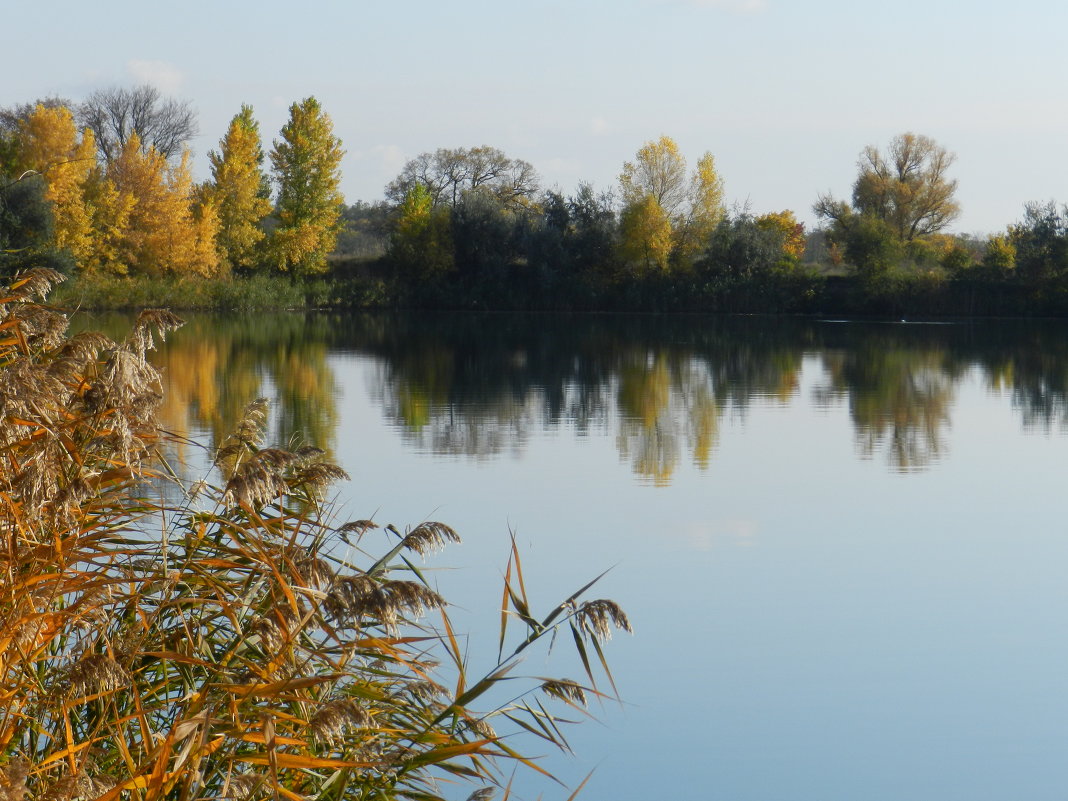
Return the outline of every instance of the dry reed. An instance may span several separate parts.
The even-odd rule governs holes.
[[[361,541],[377,524],[362,519],[334,528],[323,499],[330,484],[348,476],[316,449],[263,448],[268,412],[265,401],[254,403],[214,456],[222,486],[201,478],[176,509],[145,496],[146,478],[163,474],[163,438],[155,418],[163,387],[146,354],[182,321],[165,310],[142,313],[122,343],[89,333],[67,338],[65,317],[33,302],[63,276],[39,269],[17,280],[0,302],[0,658],[0,799],[207,801],[217,799],[444,799],[458,779],[482,785],[467,798],[486,801],[502,780],[501,759],[533,764],[498,735],[491,720],[567,748],[558,720],[536,698],[537,690],[573,706],[597,691],[587,647],[593,647],[607,673],[600,645],[614,626],[630,630],[625,614],[611,601],[578,602],[578,592],[538,620],[530,610],[514,541],[505,578],[498,662],[474,677],[447,615],[447,603],[399,551],[426,555],[460,539],[445,523],[424,522],[402,536],[379,558],[362,568],[335,553],[333,536]],[[517,700],[492,702],[494,686],[513,675],[521,651],[569,626],[587,673],[588,687],[567,679],[531,679]],[[522,626],[517,644],[507,652],[509,624]]]

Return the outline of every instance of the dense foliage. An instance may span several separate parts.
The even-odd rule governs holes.
[[[1053,204],[1027,206],[1021,221],[985,239],[944,233],[960,212],[951,175],[954,155],[929,137],[908,133],[894,137],[884,151],[869,145],[861,153],[849,203],[822,194],[812,208],[825,227],[809,233],[789,209],[760,214],[724,206],[724,181],[710,152],[702,155],[691,170],[678,144],[667,135],[645,143],[622,166],[616,191],[599,191],[583,183],[572,193],[543,189],[534,166],[490,146],[443,148],[411,158],[385,189],[386,201],[345,205],[339,190],[342,147],[328,116],[313,96],[295,104],[271,151],[265,154],[252,108],[243,106],[210,156],[211,178],[194,186],[186,143],[197,127],[191,107],[144,88],[96,92],[80,106],[56,97],[0,110],[0,270],[8,274],[31,265],[48,265],[96,285],[109,276],[226,282],[255,275],[284,275],[295,282],[314,278],[336,283],[321,297],[327,305],[379,305],[456,308],[708,310],[753,312],[814,311],[885,314],[1068,313],[1068,255],[1060,246],[1062,215]],[[127,305],[121,288],[110,305]]]

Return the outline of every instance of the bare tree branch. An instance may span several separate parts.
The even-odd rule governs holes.
[[[78,109],[77,118],[81,125],[93,130],[101,157],[109,162],[116,158],[134,132],[140,137],[142,150],[147,151],[151,147],[166,158],[171,159],[180,155],[182,149],[198,132],[196,113],[190,102],[162,97],[158,89],[150,85],[142,85],[132,89],[115,87],[94,91]]]

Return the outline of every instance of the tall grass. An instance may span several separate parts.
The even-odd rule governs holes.
[[[383,282],[371,279],[349,278],[343,280],[328,278],[295,279],[279,275],[261,275],[215,278],[148,276],[95,276],[82,274],[57,289],[50,298],[53,303],[64,307],[98,310],[125,310],[160,307],[182,310],[228,311],[237,310],[344,308],[376,308],[390,304],[389,293]]]
[[[144,312],[122,342],[91,333],[67,337],[65,317],[37,303],[61,275],[38,269],[15,283],[0,303],[0,612],[0,799],[141,799],[488,799],[498,787],[508,797],[508,762],[543,770],[513,744],[514,732],[566,749],[562,714],[582,708],[604,676],[615,693],[602,646],[614,627],[630,629],[625,615],[612,600],[582,600],[592,582],[541,616],[532,611],[514,542],[501,595],[498,658],[483,672],[472,671],[449,618],[446,600],[429,585],[412,555],[436,550],[459,538],[447,524],[426,521],[403,533],[389,526],[384,554],[367,548],[374,521],[336,521],[324,496],[345,473],[313,448],[290,451],[263,445],[266,405],[257,401],[214,456],[216,481],[183,486],[161,457],[168,445],[153,416],[162,398],[159,376],[146,359],[147,350],[182,321],[166,311]],[[527,647],[568,631],[585,670],[584,679],[522,679],[516,671]],[[150,478],[178,482],[177,502],[149,497]],[[494,690],[504,681],[520,687],[502,704]]]

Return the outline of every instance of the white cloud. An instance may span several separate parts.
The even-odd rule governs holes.
[[[590,119],[589,126],[590,133],[596,136],[599,136],[611,133],[612,127],[606,119],[600,116],[596,116]]]
[[[180,70],[171,64],[162,61],[132,60],[127,62],[126,69],[133,79],[139,84],[149,84],[164,93],[176,93],[184,81],[184,75]]]

